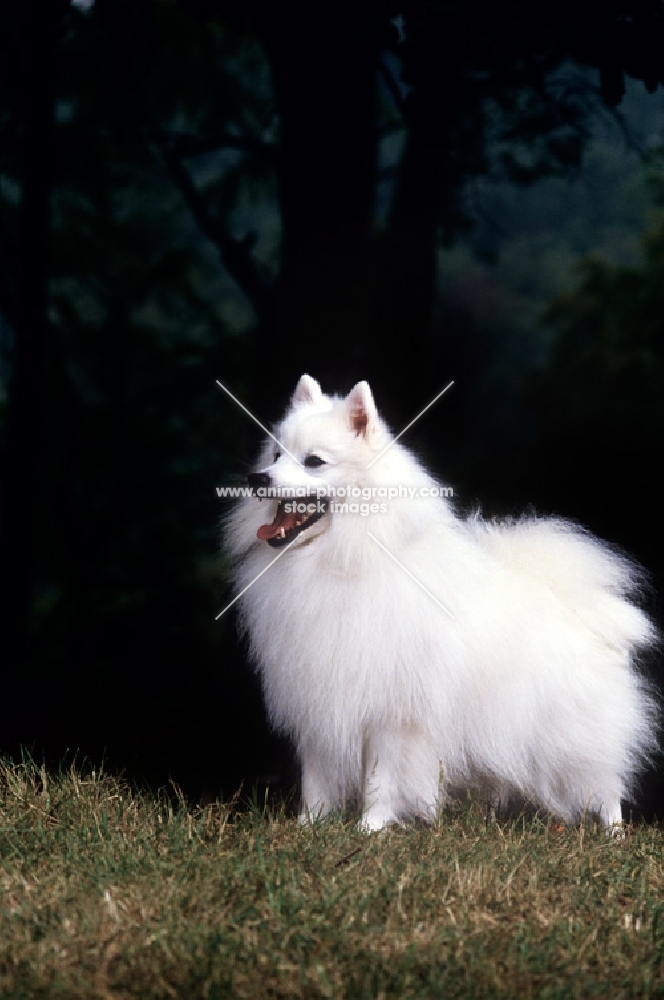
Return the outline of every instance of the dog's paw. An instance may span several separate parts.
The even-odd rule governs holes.
[[[618,841],[626,840],[627,834],[626,830],[622,820],[613,823],[606,827],[605,831],[607,838]]]
[[[319,808],[317,809],[303,809],[298,816],[298,820],[301,825],[312,825],[319,822],[330,814],[326,810]]]
[[[365,813],[360,821],[360,829],[366,832],[377,832],[385,829],[390,826],[395,826],[400,825],[398,819],[392,813],[375,810],[370,810]]]

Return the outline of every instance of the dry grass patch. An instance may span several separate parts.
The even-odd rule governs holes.
[[[444,817],[434,830],[419,825],[369,836],[335,819],[306,828],[279,813],[214,805],[193,809],[162,794],[150,798],[110,775],[74,770],[53,777],[31,764],[0,763],[0,996],[15,998],[104,998],[246,998],[587,997],[664,997],[664,836],[658,827],[637,827],[619,842],[594,829],[563,829],[535,818],[487,827],[480,812],[466,807]]]

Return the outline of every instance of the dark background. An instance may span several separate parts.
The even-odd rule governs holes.
[[[87,758],[156,785],[173,777],[190,796],[230,794],[239,783],[287,789],[295,777],[288,748],[266,732],[259,692],[236,639],[231,615],[214,618],[231,597],[218,532],[225,505],[215,487],[242,483],[258,440],[258,430],[214,383],[218,378],[266,424],[280,415],[300,373],[308,370],[328,391],[347,391],[360,377],[369,380],[382,413],[398,431],[453,378],[456,385],[405,438],[454,490],[463,509],[481,501],[488,515],[529,509],[571,516],[635,555],[648,569],[660,594],[664,561],[659,470],[662,432],[664,300],[664,18],[660,2],[524,4],[421,0],[280,4],[258,0],[97,0],[93,3],[28,2],[3,6],[0,16],[0,412],[3,611],[1,752],[57,762]],[[641,808],[648,817],[663,810],[662,779],[653,773],[642,786]]]

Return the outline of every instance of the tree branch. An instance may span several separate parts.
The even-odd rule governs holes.
[[[162,131],[161,136],[161,141],[167,144],[169,152],[180,160],[224,149],[232,149],[258,156],[275,167],[279,164],[279,153],[276,146],[251,136],[226,133],[220,136],[202,137],[194,134],[169,131]]]
[[[404,98],[400,85],[389,67],[383,59],[379,65],[379,72],[396,108],[399,115],[402,119],[405,117]]]
[[[252,305],[259,322],[266,320],[271,312],[273,299],[271,283],[262,269],[250,253],[256,237],[250,233],[242,239],[231,237],[210,213],[190,174],[170,147],[168,140],[160,135],[157,139],[162,158],[201,232],[217,247],[224,266]]]

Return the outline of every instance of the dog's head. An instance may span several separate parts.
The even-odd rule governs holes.
[[[258,470],[247,478],[256,496],[278,501],[274,519],[258,528],[257,537],[276,547],[287,544],[305,532],[310,538],[325,531],[330,509],[329,498],[344,495],[339,490],[363,485],[368,479],[367,466],[390,440],[388,432],[378,415],[370,388],[366,382],[359,382],[345,398],[325,396],[317,382],[306,373],[299,380],[286,415],[262,453]]]

